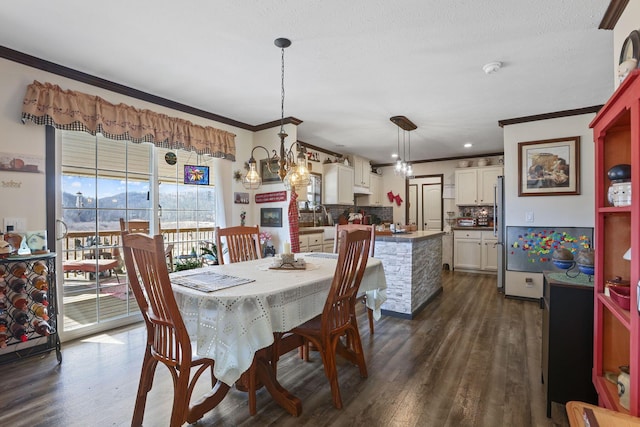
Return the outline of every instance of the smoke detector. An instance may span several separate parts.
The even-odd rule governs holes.
[[[502,64],[501,62],[491,62],[486,64],[482,67],[483,71],[487,74],[491,74],[495,73],[501,68]]]

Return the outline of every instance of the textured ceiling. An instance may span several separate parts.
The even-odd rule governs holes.
[[[379,163],[387,163],[397,144],[397,128],[388,118],[404,114],[419,127],[411,133],[412,160],[474,155],[503,151],[503,140],[499,120],[592,106],[604,103],[613,91],[612,32],[597,29],[610,1],[606,0],[419,0],[281,1],[115,0],[99,3],[76,0],[23,0],[3,3],[0,13],[0,45],[254,126],[280,118],[280,50],[272,44],[276,37],[287,37],[294,43],[285,52],[285,115],[303,120],[297,131],[299,140],[333,151],[360,154]],[[483,73],[483,64],[500,60],[504,67],[493,75]],[[462,147],[466,141],[474,144],[470,150]]]

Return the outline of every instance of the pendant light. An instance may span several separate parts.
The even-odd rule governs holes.
[[[272,173],[276,173],[271,168],[271,164],[276,161],[278,162],[278,168],[277,173],[287,190],[306,187],[310,181],[310,174],[306,164],[305,149],[297,146],[297,156],[293,152],[293,147],[298,142],[293,142],[287,151],[285,148],[285,139],[288,136],[284,130],[284,101],[285,97],[284,78],[285,67],[284,64],[284,50],[291,45],[291,40],[284,38],[279,38],[274,41],[275,45],[281,49],[281,113],[280,130],[278,134],[280,141],[279,155],[273,149],[273,155],[269,157],[269,151],[263,146],[259,145],[253,148],[251,152],[251,156],[248,162],[249,166],[249,170],[242,180],[243,186],[247,189],[259,189],[262,183],[262,179],[256,165],[258,165],[253,155],[255,149],[260,148],[264,150],[267,154],[267,168]]]
[[[406,117],[404,116],[394,116],[389,119],[398,126],[398,156],[394,170],[395,174],[403,177],[406,179],[413,176],[413,172],[411,164],[410,131],[417,129],[417,126]],[[400,129],[402,129],[403,151],[402,157],[406,159],[404,162],[400,156]],[[408,147],[408,155],[407,152],[407,145]]]

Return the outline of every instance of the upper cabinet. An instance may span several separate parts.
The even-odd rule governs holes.
[[[354,186],[359,187],[370,188],[370,181],[371,169],[369,160],[358,156],[353,155],[354,175]]]
[[[360,206],[383,206],[382,181],[382,177],[377,174],[371,173],[370,176],[369,194],[363,195],[356,195],[356,204]]]
[[[323,165],[323,204],[354,204],[354,194],[353,190],[354,184],[354,168],[338,163],[332,163]]]
[[[498,176],[503,175],[503,167],[479,167],[477,168],[469,168],[457,169],[455,172],[455,181],[456,205],[493,205],[495,200],[494,189]]]

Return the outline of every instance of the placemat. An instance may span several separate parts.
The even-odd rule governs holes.
[[[565,274],[567,273],[553,273],[549,273],[549,277],[554,280],[561,282],[590,286],[594,286],[593,280],[588,279],[591,277],[581,273],[574,277],[570,277]]]
[[[217,290],[223,289],[248,283],[256,281],[253,279],[249,279],[226,275],[217,273],[210,271],[196,273],[191,275],[172,278],[172,283],[175,284],[204,292],[213,292]]]

